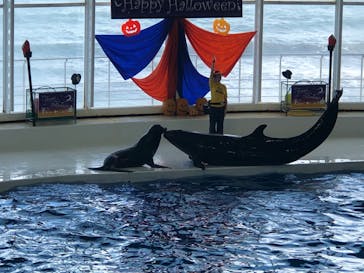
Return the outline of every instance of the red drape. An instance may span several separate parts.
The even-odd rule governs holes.
[[[131,78],[145,93],[157,100],[162,101],[175,97],[177,86],[177,77],[178,73],[177,69],[177,65],[178,57],[177,59],[178,49],[178,22],[176,19],[169,33],[164,52],[158,65],[153,71],[150,75],[145,78],[141,79]]]
[[[215,69],[220,70],[224,76],[227,76],[241,56],[256,32],[250,32],[234,34],[229,34],[225,36],[207,31],[197,27],[185,19],[176,19],[173,23],[169,32],[164,51],[158,66],[154,69],[150,75],[142,79],[132,78],[133,81],[147,94],[157,100],[162,101],[176,97],[177,86],[185,90],[179,90],[182,97],[193,92],[198,97],[204,96],[208,87],[208,80],[206,77],[206,83],[197,81],[202,77],[199,73],[195,71],[186,55],[188,52],[187,48],[185,43],[181,45],[180,40],[180,35],[186,34],[196,52],[206,65],[210,67],[213,56],[216,56],[216,62]],[[186,81],[182,82],[185,77],[191,77],[187,79],[189,83],[200,83],[191,87],[186,85]],[[183,24],[183,33],[179,33],[179,22]],[[179,64],[184,64],[179,72]],[[180,46],[186,47],[186,48],[178,48]]]
[[[223,35],[218,34],[206,31],[194,25],[184,18],[185,30],[186,34],[194,49],[205,64],[210,67],[214,55],[216,59],[215,69],[221,71],[222,75],[226,77],[230,73],[234,66],[241,56],[256,32],[249,32],[233,34]]]

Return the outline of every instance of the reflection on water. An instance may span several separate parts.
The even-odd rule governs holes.
[[[170,181],[156,181],[139,184],[95,185],[76,184],[72,185],[52,184],[22,188],[0,195],[0,272],[194,272],[359,272],[363,270],[364,248],[364,174],[348,173],[314,176],[276,175],[242,178],[211,177]]]

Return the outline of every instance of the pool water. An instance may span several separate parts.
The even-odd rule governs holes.
[[[134,184],[122,183],[109,185],[97,184],[50,184],[22,187],[12,191],[0,194],[0,272],[55,272],[59,273],[72,272],[227,272],[364,272],[364,173],[342,173],[311,176],[275,175],[239,178],[211,177],[156,181]]]

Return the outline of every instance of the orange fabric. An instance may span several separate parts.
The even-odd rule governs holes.
[[[132,78],[133,81],[147,94],[155,99],[160,101],[164,101],[168,99],[175,98],[176,91],[177,87],[177,78],[178,72],[177,65],[178,57],[177,59],[178,45],[178,21],[176,20],[173,24],[171,31],[169,33],[164,52],[158,65],[152,72],[150,75],[145,78],[141,79]]]
[[[222,75],[226,77],[230,73],[234,66],[241,56],[256,32],[250,32],[235,34],[222,35],[204,30],[194,25],[185,19],[180,20],[174,20],[171,30],[170,30],[164,51],[160,61],[156,68],[147,77],[142,79],[132,78],[133,81],[147,94],[157,100],[162,101],[175,98],[179,76],[178,65],[179,40],[178,23],[179,21],[183,22],[186,35],[197,53],[205,64],[210,67],[213,57],[216,57],[215,69],[221,71]]]
[[[210,67],[214,55],[216,58],[215,69],[221,71],[222,75],[226,77],[230,73],[234,66],[241,56],[256,32],[247,32],[243,33],[222,35],[204,30],[194,25],[184,18],[185,30],[186,34],[196,52],[205,64]]]

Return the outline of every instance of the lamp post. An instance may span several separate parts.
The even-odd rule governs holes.
[[[34,102],[33,95],[32,80],[31,76],[30,59],[32,57],[32,53],[30,48],[30,44],[28,40],[27,40],[23,43],[22,48],[23,54],[27,61],[27,65],[29,84],[29,88],[30,100],[32,116],[32,123],[34,127],[35,125],[35,115]]]
[[[72,84],[75,86],[75,91],[76,89],[76,85],[79,84],[79,83],[81,79],[81,75],[79,74],[74,73],[71,77]]]
[[[283,78],[284,76],[287,80],[287,84],[288,82],[288,80],[291,79],[292,73],[290,70],[286,70],[282,72]]]
[[[282,72],[283,77],[286,78],[287,82],[286,85],[286,89],[285,100],[287,99],[287,95],[289,90],[288,83],[289,85],[289,79],[291,79],[292,73],[290,70],[286,70]]]
[[[328,41],[328,49],[330,54],[329,65],[329,81],[328,85],[329,87],[327,99],[327,103],[330,103],[331,99],[331,86],[332,68],[332,53],[335,47],[336,43],[336,39],[334,35],[333,34],[329,36]]]

